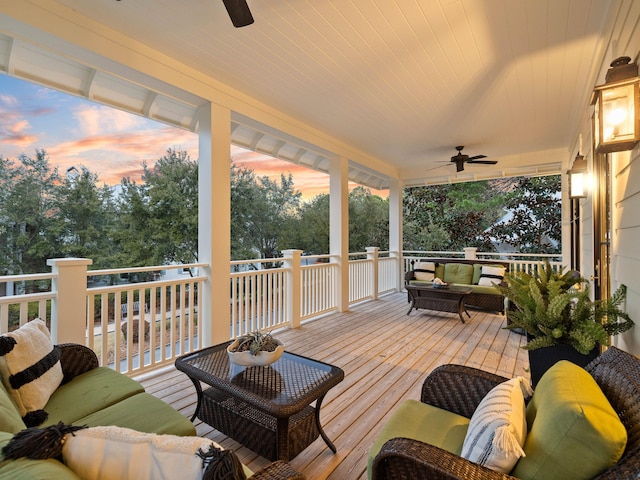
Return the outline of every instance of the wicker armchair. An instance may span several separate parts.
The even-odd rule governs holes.
[[[628,433],[628,440],[625,452],[617,464],[597,477],[598,480],[637,478],[640,467],[640,359],[614,347],[607,350],[585,368],[597,382],[619,416]],[[511,476],[492,471],[439,448],[415,440],[404,438],[393,438],[385,443],[373,462],[372,475],[373,480],[385,480],[458,479],[462,480],[491,479],[516,479]],[[435,369],[423,383],[421,401],[465,416],[470,417],[481,400],[492,387],[508,379],[473,368],[454,365],[446,365]]]
[[[68,343],[58,345],[61,352],[61,364],[64,376],[63,383],[67,383],[75,377],[98,367],[99,363],[96,355],[92,350],[84,346],[77,344]],[[305,480],[306,477],[292,468],[287,462],[281,461],[275,461],[253,474],[249,480]]]

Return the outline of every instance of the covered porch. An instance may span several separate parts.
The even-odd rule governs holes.
[[[528,353],[520,348],[525,341],[523,336],[504,329],[506,322],[505,316],[473,310],[468,321],[463,325],[456,314],[420,310],[407,315],[407,298],[405,293],[390,293],[375,300],[355,305],[348,312],[334,313],[320,319],[304,322],[299,328],[278,330],[277,337],[284,341],[290,351],[336,365],[345,370],[345,380],[328,392],[321,409],[321,424],[338,449],[335,456],[319,438],[289,463],[308,478],[349,479],[365,479],[368,451],[385,420],[402,400],[409,398],[418,399],[422,381],[429,372],[439,365],[453,363],[476,367],[508,377],[519,375],[528,377]],[[187,376],[171,367],[158,375],[141,380],[147,391],[169,403],[189,418],[195,410],[196,392]],[[209,437],[236,451],[243,463],[256,470],[270,462],[196,419],[197,434]]]

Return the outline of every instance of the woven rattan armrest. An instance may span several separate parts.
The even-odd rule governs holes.
[[[98,367],[99,363],[98,359],[95,353],[89,348],[79,344],[68,343],[56,345],[60,348],[61,354],[61,364],[64,376],[63,380],[63,384],[68,382],[77,376]]]
[[[405,438],[393,438],[385,443],[373,461],[372,470],[372,480],[445,480],[516,480],[515,478],[489,469],[469,461],[442,449],[416,440]]]
[[[286,461],[275,461],[253,474],[249,480],[306,480],[306,477],[292,468]]]
[[[470,418],[480,402],[492,388],[509,379],[504,377],[471,367],[451,364],[447,364],[434,369],[425,380],[422,387],[421,401],[457,414]]]

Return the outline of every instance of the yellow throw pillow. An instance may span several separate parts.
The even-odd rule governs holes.
[[[527,408],[527,419],[529,430],[524,446],[526,456],[520,459],[511,474],[524,480],[581,480],[592,479],[615,464],[623,454],[627,443],[627,431],[596,382],[587,371],[568,361],[564,360],[557,363],[544,374],[536,386],[535,392]]]

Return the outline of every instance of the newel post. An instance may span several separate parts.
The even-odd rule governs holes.
[[[51,266],[55,276],[52,281],[52,292],[57,294],[52,301],[51,316],[51,335],[54,343],[77,343],[85,346],[87,342],[86,334],[87,324],[87,266],[92,265],[92,260],[84,258],[62,258],[47,260],[47,265]]]
[[[373,291],[372,294],[372,299],[378,299],[379,285],[379,247],[366,247],[367,257],[368,260],[372,260],[372,276],[371,283]]]
[[[284,265],[287,270],[287,276],[286,309],[287,320],[290,324],[292,328],[296,328],[300,326],[301,318],[301,296],[302,292],[301,275],[301,260],[302,250],[293,249],[291,250],[283,250]]]
[[[477,248],[475,247],[465,247],[464,250],[465,255],[465,259],[473,259],[471,260],[477,259]]]

